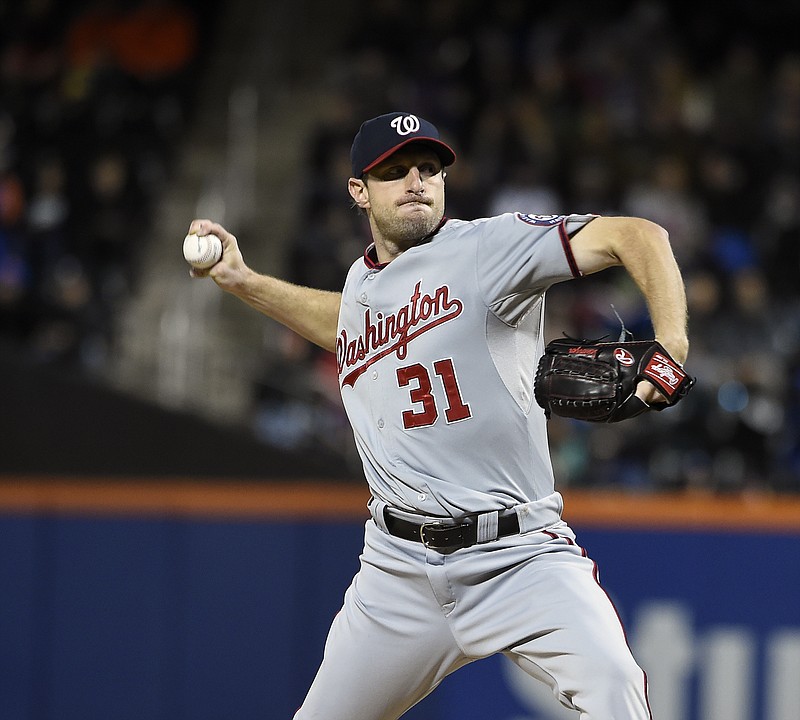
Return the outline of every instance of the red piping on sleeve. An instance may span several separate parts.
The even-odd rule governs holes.
[[[563,250],[567,260],[571,273],[575,278],[582,277],[583,274],[577,265],[571,248],[570,238],[566,230],[565,221],[562,221],[558,227]]]

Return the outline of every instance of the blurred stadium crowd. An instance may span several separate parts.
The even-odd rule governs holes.
[[[468,219],[502,212],[627,214],[649,218],[667,227],[686,279],[690,308],[690,369],[699,383],[684,403],[668,411],[610,427],[551,420],[555,469],[562,485],[617,486],[638,489],[692,488],[711,491],[800,490],[800,53],[789,49],[800,15],[796,4],[731,2],[724,7],[673,7],[665,0],[593,3],[568,0],[547,7],[522,0],[427,0],[413,5],[399,0],[374,0],[361,6],[348,41],[328,63],[327,96],[334,97],[308,144],[302,200],[285,275],[299,283],[339,289],[348,267],[369,242],[362,219],[349,206],[346,190],[351,137],[363,119],[397,108],[414,112],[434,121],[460,155],[447,180],[447,215]],[[134,282],[126,237],[147,221],[191,87],[198,17],[174,1],[96,2],[67,17],[55,0],[29,0],[18,9],[0,3],[0,285],[0,333],[26,342],[40,355],[90,365],[100,363],[111,342],[114,312]],[[351,463],[352,443],[336,397],[333,359],[287,335],[255,389],[254,430],[264,441],[297,449],[320,443],[341,448]],[[550,336],[617,337],[621,322],[639,338],[651,333],[642,302],[623,272],[614,271],[552,289],[548,304]],[[142,51],[125,25],[148,13],[166,13],[156,24],[173,52]],[[113,30],[98,31],[111,11]]]
[[[0,337],[24,343],[38,360],[101,371],[112,345],[115,317],[136,283],[133,238],[149,225],[154,202],[167,179],[169,159],[182,129],[196,68],[198,30],[208,19],[208,3],[190,7],[175,0],[86,0],[77,3],[54,0],[24,0],[0,3]]]

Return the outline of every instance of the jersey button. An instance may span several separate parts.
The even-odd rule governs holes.
[[[366,303],[368,299],[368,297],[366,293],[362,293],[359,298],[361,303]]]
[[[377,424],[378,428],[383,429],[385,424],[383,419],[379,419],[377,422]]]
[[[372,379],[375,380],[378,378],[378,373],[377,371],[373,371],[372,374]]]

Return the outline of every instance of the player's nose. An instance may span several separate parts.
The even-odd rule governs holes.
[[[406,176],[407,189],[411,192],[418,193],[423,190],[423,182],[419,168],[415,166],[410,168]]]

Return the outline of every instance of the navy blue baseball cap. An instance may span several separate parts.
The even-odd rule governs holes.
[[[350,154],[352,169],[352,177],[360,177],[401,148],[411,143],[423,143],[429,146],[441,159],[443,166],[450,166],[456,159],[455,153],[448,145],[441,141],[437,128],[431,123],[413,114],[401,112],[393,112],[365,121],[361,126],[353,141]]]

